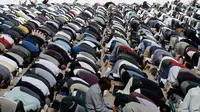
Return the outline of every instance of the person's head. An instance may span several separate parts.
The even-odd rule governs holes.
[[[74,53],[78,53],[80,49],[80,46],[74,46],[72,50]]]
[[[156,76],[157,72],[158,72],[156,68],[155,67],[151,69],[150,72],[152,76]]]
[[[109,90],[111,87],[111,80],[109,78],[105,77],[102,78],[101,77],[98,83],[103,93],[104,90]]]
[[[194,65],[193,65],[189,62],[185,62],[185,66],[189,69],[194,69]]]
[[[161,26],[158,22],[155,26],[156,30],[156,32],[159,32]]]
[[[44,0],[43,3],[43,4],[47,4],[49,0]]]
[[[128,95],[123,94],[119,93],[116,93],[115,102],[114,100],[114,105],[118,107],[120,105],[123,107],[128,101]]]
[[[167,105],[163,105],[165,106],[160,109],[161,111],[162,112],[170,112],[171,110],[169,106]]]
[[[130,76],[128,72],[126,71],[125,70],[122,74],[122,80],[125,86],[126,86],[130,78]]]
[[[141,83],[139,78],[137,77],[133,77],[133,80],[132,85],[130,89],[131,92],[135,91],[136,89],[140,88]]]
[[[140,80],[140,78],[136,76],[133,76],[133,81],[132,85],[136,85],[141,83]]]
[[[23,102],[21,100],[17,105],[17,107],[15,111],[16,112],[25,112]]]
[[[146,6],[147,2],[148,1],[144,1],[143,4],[144,5],[145,4]]]
[[[5,82],[4,83],[0,83],[0,88],[7,88],[9,86],[7,84],[9,83]],[[0,76],[0,81],[3,82],[4,81],[3,76]]]

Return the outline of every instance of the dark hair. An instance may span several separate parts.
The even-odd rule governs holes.
[[[139,78],[139,77],[134,76],[133,79],[132,85],[130,89],[131,92],[135,92],[134,91],[142,86],[141,83],[140,79]]]
[[[119,93],[116,93],[116,96],[114,101],[114,105],[118,107],[119,105],[124,106],[127,102],[128,104],[128,95],[123,94]]]
[[[139,77],[135,76],[133,76],[133,81],[132,85],[140,84],[141,82]]]
[[[102,79],[101,77],[98,83],[100,84],[103,84],[110,83],[111,80],[110,79],[106,77],[102,77]]]
[[[170,112],[171,110],[169,106],[168,105],[164,105],[164,106],[161,111],[162,112]]]
[[[102,78],[101,77],[98,83],[100,85],[104,86],[104,89],[109,89],[111,86],[111,80],[109,78],[105,77]]]
[[[16,112],[25,112],[24,108],[23,103],[21,100],[17,105],[17,107],[15,111]]]
[[[57,82],[58,81],[63,79],[63,74],[61,73],[60,72],[56,78]]]
[[[159,32],[159,30],[161,26],[158,22],[155,26],[157,32]]]
[[[141,70],[143,70],[145,66],[143,62],[144,58],[144,57],[145,56],[141,55],[138,61],[138,63],[141,67],[140,66]]]
[[[129,81],[130,77],[128,72],[126,71],[122,73],[122,80],[125,86],[126,86]]]
[[[44,0],[43,3],[43,4],[47,4],[49,0]]]

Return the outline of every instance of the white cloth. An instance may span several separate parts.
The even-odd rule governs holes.
[[[80,57],[86,58],[87,59],[94,63],[95,63],[93,60],[86,56],[81,54],[77,54],[77,58]]]
[[[22,65],[24,61],[24,59],[20,56],[19,55],[12,52],[8,52],[5,54],[8,54],[14,57],[15,58],[16,58],[20,65]]]
[[[195,53],[195,51],[190,51],[186,53],[188,54],[187,55],[191,58],[192,58]]]
[[[140,68],[133,64],[125,60],[118,60],[115,64],[112,70],[112,72],[114,77],[120,78],[119,73],[119,68],[122,67],[120,66],[124,64],[127,65],[131,66],[141,71]]]
[[[140,93],[141,95],[141,90],[139,89],[137,89],[133,92]]]
[[[126,94],[126,95],[130,95],[130,89],[133,83],[133,77],[131,77],[128,82],[126,86],[123,90],[118,90],[117,93]]]
[[[4,56],[0,55],[0,60],[4,62],[6,62],[13,66],[13,67],[16,71],[18,68],[18,66],[16,62]]]
[[[84,43],[92,47],[93,48],[97,46],[93,43],[89,41],[83,41],[80,43]]]
[[[34,111],[40,108],[41,107],[40,105],[40,101],[36,98],[32,96],[27,93],[20,90],[20,87],[14,87],[12,90],[7,93],[5,97],[16,102],[17,103],[20,101],[24,102],[23,103],[24,108],[26,112],[30,112],[28,111],[32,110]]]
[[[82,67],[94,73],[95,74],[96,73],[94,69],[87,63],[79,61],[79,63],[81,66]]]
[[[89,87],[86,86],[82,84],[72,84],[70,87],[70,92],[73,92],[75,90],[80,90],[86,92],[89,90]]]
[[[113,37],[109,42],[110,43],[106,44],[106,47],[109,49],[110,48],[113,41],[117,41],[130,48],[131,48],[129,44],[128,45],[127,41],[121,38],[117,37]]]
[[[198,61],[197,66],[194,66],[194,69],[196,69],[200,70],[200,56],[198,60],[195,61]]]
[[[14,40],[7,34],[2,34],[0,38],[3,38],[11,44],[15,43],[14,42]]]
[[[198,68],[199,70],[200,68],[200,57],[199,57],[197,66]]]
[[[168,81],[171,83],[175,83],[180,69],[182,68],[178,66],[172,66],[169,71],[168,76]]]
[[[80,78],[76,77],[71,77],[72,80],[80,81],[85,83],[85,84],[89,85],[87,82]]]
[[[179,61],[177,61],[172,57],[168,56],[164,56],[161,60],[159,65],[158,70],[159,71],[161,67],[163,61],[167,59],[173,60],[177,62]]]
[[[34,73],[35,73],[46,79],[49,83],[52,88],[55,84],[56,86],[56,82],[57,82],[55,78],[54,78],[52,74],[45,70],[40,68],[35,68]]]
[[[33,85],[42,91],[45,96],[49,95],[50,93],[48,87],[41,81],[37,79],[30,77],[24,76],[20,79],[23,79],[21,80],[29,83]]]
[[[61,35],[69,39],[70,40],[71,40],[71,36],[68,34],[62,31],[57,32],[55,35],[58,36],[56,35]]]
[[[181,104],[179,109],[178,112],[200,112],[200,102],[199,104],[200,98],[200,88],[198,87],[190,89],[184,99],[183,103]]]
[[[47,60],[43,59],[40,59],[35,62],[36,63],[41,64],[48,68],[50,69],[48,70],[51,70],[54,74],[55,76],[59,76],[58,75],[61,71],[55,64]]]
[[[57,60],[51,56],[47,54],[41,53],[40,53],[39,57],[47,60],[52,62],[57,66],[58,66],[61,64],[57,61],[59,60]]]
[[[16,11],[17,16],[23,17],[23,18],[27,20],[31,20],[33,18],[31,18],[24,13],[24,12],[20,10],[21,11]]]

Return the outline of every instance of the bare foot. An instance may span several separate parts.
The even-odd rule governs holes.
[[[113,93],[114,92],[114,88],[116,84],[115,81],[111,80],[111,88],[109,90],[110,93]]]
[[[149,70],[150,68],[150,66],[148,65],[146,66],[145,66],[144,70]]]

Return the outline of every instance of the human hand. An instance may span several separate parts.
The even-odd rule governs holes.
[[[52,108],[48,108],[48,112],[54,112],[54,109]]]
[[[140,48],[138,46],[133,49],[136,51],[138,51]]]
[[[119,110],[115,105],[113,108],[112,106],[113,112],[119,112]]]

